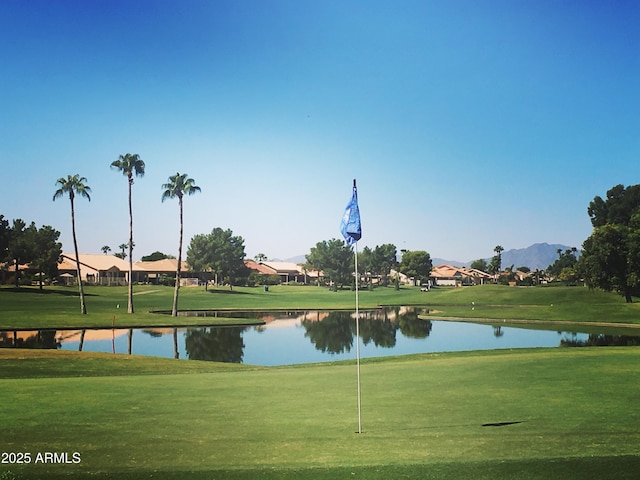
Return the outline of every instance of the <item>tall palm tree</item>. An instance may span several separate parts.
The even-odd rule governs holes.
[[[132,255],[133,245],[133,225],[132,202],[132,186],[134,182],[134,175],[140,177],[144,176],[145,170],[145,164],[138,154],[134,154],[126,153],[111,163],[111,167],[121,171],[128,179],[128,195],[129,217],[129,240],[128,244],[129,252],[128,298],[128,313],[134,313],[133,298],[133,281],[132,277],[133,267]]]
[[[75,225],[75,215],[74,200],[76,195],[86,198],[90,201],[90,195],[91,189],[86,183],[87,179],[76,174],[74,175],[68,175],[67,178],[62,177],[58,179],[56,183],[59,187],[55,192],[53,198],[54,201],[68,193],[71,205],[71,213],[72,233],[76,262],[77,276],[78,280],[81,306],[81,314],[87,314],[82,281]]]
[[[172,310],[172,316],[177,316],[178,298],[180,282],[181,262],[183,235],[183,198],[184,194],[191,195],[201,191],[200,187],[195,185],[195,181],[186,174],[176,174],[168,178],[169,182],[162,185],[163,190],[162,199],[163,203],[166,199],[177,197],[179,202],[180,232],[179,230],[179,244],[176,275],[174,295]]]

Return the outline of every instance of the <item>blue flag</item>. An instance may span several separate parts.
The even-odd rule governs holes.
[[[357,198],[357,193],[356,182],[354,178],[352,198],[347,205],[342,220],[340,230],[347,244],[351,245],[358,241],[361,237],[361,224]]]

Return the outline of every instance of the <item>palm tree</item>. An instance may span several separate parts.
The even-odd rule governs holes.
[[[85,183],[87,179],[76,174],[77,175],[68,175],[66,179],[63,177],[59,178],[56,183],[59,187],[55,192],[53,198],[54,201],[68,193],[71,205],[71,213],[72,233],[76,262],[77,275],[79,286],[81,309],[81,314],[86,314],[87,312],[85,303],[83,287],[81,275],[78,249],[75,225],[75,218],[74,199],[77,194],[90,200],[89,192],[92,190]]]
[[[494,252],[496,253],[497,261],[497,268],[499,272],[501,268],[501,252],[505,250],[504,249],[502,246],[498,245],[494,248]]]
[[[162,199],[163,203],[166,199],[177,197],[179,202],[180,229],[179,236],[179,244],[176,275],[174,295],[172,310],[172,316],[177,316],[178,298],[180,282],[181,260],[183,237],[183,198],[184,194],[191,195],[201,191],[200,187],[196,186],[194,180],[186,175],[177,173],[169,178],[168,183],[161,185],[164,190],[162,194]]]
[[[134,313],[133,298],[133,282],[132,277],[133,267],[132,255],[133,245],[133,225],[132,202],[132,186],[134,182],[133,178],[134,174],[140,177],[144,176],[145,170],[145,164],[138,154],[133,154],[127,153],[124,155],[120,155],[119,158],[111,163],[111,167],[120,170],[128,179],[128,195],[129,217],[129,240],[128,244],[129,252],[128,298],[128,313]]]
[[[104,245],[106,246],[101,247],[101,251],[106,255],[111,251],[111,249],[108,245]]]

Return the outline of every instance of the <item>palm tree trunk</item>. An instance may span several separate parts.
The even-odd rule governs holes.
[[[178,306],[178,299],[180,283],[181,261],[181,255],[183,239],[183,204],[181,195],[179,198],[180,222],[179,240],[179,244],[177,264],[175,285],[172,312],[173,317],[177,316]]]
[[[81,314],[85,314],[87,313],[82,282],[80,266],[78,249],[76,233],[75,226],[75,213],[74,206],[73,197],[70,197],[71,203],[71,212],[72,228],[72,232],[76,262],[77,277],[79,285],[80,300],[81,306]]]
[[[132,264],[133,236],[133,226],[132,203],[132,194],[131,179],[129,179],[129,210],[130,220],[129,249],[129,267],[128,290],[128,313],[134,313],[133,299],[132,276]]]
[[[179,358],[178,342],[177,333],[177,328],[173,328],[173,338],[174,354],[174,358],[177,359]]]

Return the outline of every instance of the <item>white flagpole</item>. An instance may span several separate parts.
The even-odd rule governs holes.
[[[360,371],[360,354],[359,311],[358,286],[359,282],[357,248],[357,240],[354,245],[355,261],[355,286],[356,330],[356,346],[357,368],[357,393],[358,415],[358,434],[362,434],[361,421],[361,394]]]

